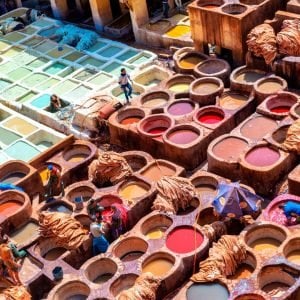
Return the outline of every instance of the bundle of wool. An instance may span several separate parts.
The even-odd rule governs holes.
[[[216,221],[209,225],[205,225],[202,227],[202,231],[208,238],[211,243],[214,242],[222,236],[226,234],[227,232],[227,228],[225,223],[220,221]]]
[[[246,247],[238,237],[227,235],[223,235],[217,243],[214,243],[212,248],[209,251],[209,257],[205,260],[200,262],[199,266],[200,270],[197,274],[194,274],[191,278],[192,281],[197,282],[210,282],[218,280],[223,280],[227,276],[234,274],[239,264],[245,260],[247,256]]]
[[[293,151],[299,154],[300,154],[300,119],[297,119],[289,128],[284,142],[282,145],[286,151]]]
[[[180,177],[174,177],[163,176],[158,182],[157,180],[156,186],[158,191],[158,195],[153,204],[152,210],[164,211],[169,213],[176,214],[180,208],[184,210],[191,205],[192,200],[193,200],[197,197],[197,193],[195,188],[193,184],[188,179]]]
[[[258,57],[263,57],[266,63],[266,64],[270,64],[275,60],[277,53],[276,36],[273,28],[268,24],[262,24],[253,28],[250,32],[247,37],[248,50]]]
[[[31,296],[24,286],[20,285],[16,286],[12,286],[8,288],[3,291],[4,299],[7,300],[31,300],[32,298]]]
[[[48,212],[44,211],[39,214],[40,236],[43,238],[52,238],[56,246],[60,246],[69,250],[77,249],[88,237],[87,232],[77,220],[67,214],[58,212]]]

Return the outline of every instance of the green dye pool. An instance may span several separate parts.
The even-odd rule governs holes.
[[[112,46],[110,46],[104,49],[99,51],[98,54],[104,57],[109,58],[116,55],[117,54],[124,49],[121,49],[123,48]]]
[[[18,47],[12,46],[12,47],[4,52],[3,52],[2,56],[6,57],[10,58],[8,57],[13,57],[17,55],[19,53],[23,51],[24,50]]]
[[[36,56],[30,54],[25,51],[26,52],[22,52],[15,57],[14,56],[14,60],[18,65],[22,66],[29,63],[29,62],[33,61],[36,57]]]
[[[112,77],[104,73],[101,73],[99,74],[88,81],[91,84],[98,85],[102,85],[106,83],[107,82],[112,79]]]
[[[32,23],[33,26],[42,27],[46,27],[54,24],[53,23],[53,22],[42,19],[38,20]]]
[[[54,35],[58,28],[59,27],[54,26],[47,29],[44,29],[39,31],[38,34],[43,37],[50,37]]]
[[[137,55],[138,53],[137,51],[129,50],[124,53],[118,56],[117,57],[118,60],[125,61]]]
[[[68,76],[77,70],[73,67],[69,67],[67,68],[61,72],[57,74],[59,75],[57,76],[63,77],[63,78]]]
[[[130,71],[131,68],[127,67],[129,66],[124,66],[118,63],[114,62],[108,65],[104,68],[103,67],[103,71],[107,72],[108,73],[112,74],[116,76],[119,76],[121,68],[125,67],[130,73]]]
[[[2,51],[8,48],[11,44],[7,42],[1,41],[0,42],[0,50]]]
[[[67,67],[67,66],[61,63],[57,62],[53,64],[48,67],[44,70],[45,72],[52,75],[56,74],[61,71],[65,68]]]
[[[37,37],[33,37],[29,39],[26,39],[28,40],[22,42],[22,44],[29,47],[33,47],[40,43],[42,40],[41,38]]]
[[[0,65],[0,73],[2,73],[6,74],[10,72],[18,67],[18,65],[14,62],[8,61],[10,62],[8,62],[1,64]]]
[[[105,61],[96,59],[92,57],[87,57],[87,58],[80,62],[80,64],[84,66],[89,65],[96,67],[100,67],[101,66],[105,63],[107,62]]]
[[[19,85],[15,85],[7,89],[1,93],[2,98],[6,99],[4,100],[16,101],[17,98],[21,97],[29,91],[25,88]]]
[[[141,64],[145,63],[149,61],[149,57],[148,57],[144,55],[140,55],[142,56],[138,56],[137,58],[130,61],[131,64]]]
[[[6,149],[4,151],[5,153],[15,159],[27,161],[31,160],[34,157],[39,154],[40,154],[40,151],[39,151],[35,148],[29,144],[23,141],[17,141]]]
[[[5,154],[0,151],[0,163],[5,163],[8,159],[8,158]]]
[[[98,41],[98,42],[89,48],[88,51],[93,52],[95,52],[104,47],[108,45],[107,43],[100,41]]]
[[[11,84],[13,83],[7,80],[3,79],[0,78],[0,90],[4,90],[6,88]]]
[[[25,77],[29,75],[31,72],[32,71],[24,67],[20,67],[20,68],[14,70],[7,74],[7,76],[11,79],[15,81]]]
[[[24,27],[26,28],[22,30],[22,34],[23,33],[30,35],[34,34],[37,30],[37,29],[31,26],[26,26],[28,27]]]
[[[82,85],[80,85],[80,86],[76,88],[69,93],[65,95],[66,98],[71,99],[79,99],[85,96],[86,96],[87,93],[91,92],[91,89]]]
[[[2,127],[0,127],[0,140],[3,144],[8,145],[9,145],[17,140],[21,138],[21,136],[13,132]]]
[[[45,107],[49,106],[50,102],[50,95],[48,94],[44,94],[35,99],[30,103],[31,105],[37,108],[42,109],[47,108]]]
[[[49,78],[51,79],[47,80],[44,82],[36,86],[35,88],[39,90],[44,91],[50,88],[56,84],[59,83],[59,80],[54,78]]]
[[[48,56],[55,58],[59,58],[71,52],[72,50],[71,48],[65,47],[57,47],[47,53]]]
[[[15,31],[16,32],[9,33],[3,36],[2,38],[5,40],[12,42],[17,42],[25,38],[27,36],[25,35],[20,33]]]
[[[43,151],[48,149],[49,148],[53,146],[53,143],[49,141],[41,141],[36,144],[39,150]]]
[[[44,42],[38,45],[34,48],[35,50],[40,52],[42,53],[46,53],[51,50],[55,48],[57,45],[57,44],[51,41],[44,41]]]
[[[37,95],[36,93],[31,91],[32,92],[30,92],[24,96],[18,99],[17,101],[21,103],[27,102],[28,101],[35,97]]]
[[[79,60],[78,59],[83,57],[84,55],[83,53],[76,51],[73,52],[65,56],[64,59],[74,62],[73,61]]]
[[[48,79],[50,77],[46,75],[41,73],[34,73],[24,79],[23,78],[22,84],[28,87],[32,87],[42,83],[44,81]]]
[[[76,82],[69,80],[67,80],[59,84],[53,88],[52,89],[53,92],[58,95],[62,95],[69,92],[75,88],[76,88],[78,84]]]
[[[92,70],[84,70],[80,72],[73,77],[76,79],[82,81],[84,81],[88,79],[96,74],[96,72]]]
[[[36,59],[27,65],[30,67],[33,68],[39,68],[49,62],[49,60],[43,57],[40,57]]]

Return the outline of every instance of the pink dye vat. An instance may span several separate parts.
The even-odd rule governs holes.
[[[282,209],[277,206],[269,212],[268,219],[268,220],[282,225],[289,226],[297,225],[297,223],[296,218],[292,218],[288,219],[287,218],[284,213]]]
[[[199,135],[195,132],[191,130],[177,130],[168,135],[168,140],[176,144],[188,144],[192,142],[197,139]]]
[[[169,128],[163,127],[156,127],[151,129],[147,132],[150,134],[161,134],[167,130]]]
[[[207,112],[203,114],[201,114],[198,118],[199,122],[206,124],[214,124],[219,122],[223,120],[224,118],[221,114],[213,112]]]
[[[285,113],[289,112],[291,107],[289,106],[278,106],[273,108],[272,107],[271,112],[276,113]]]
[[[168,108],[168,112],[172,115],[176,115],[175,116],[188,114],[192,112],[194,108],[192,104],[187,102],[178,102],[180,103],[175,103]]]
[[[259,147],[255,148],[249,152],[246,156],[246,161],[250,164],[254,165],[255,166],[262,167],[269,166],[275,163],[280,157],[280,153],[266,146],[262,146],[264,147]]]

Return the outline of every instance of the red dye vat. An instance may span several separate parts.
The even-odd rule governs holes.
[[[140,117],[130,117],[123,119],[120,123],[123,125],[127,125],[134,124],[138,122],[143,118]]]
[[[192,112],[194,108],[192,104],[187,102],[179,102],[181,103],[176,103],[172,105],[168,108],[168,112],[172,115],[183,115],[188,114]]]
[[[288,106],[278,106],[273,108],[272,107],[271,112],[276,113],[286,113],[290,111],[290,107]]]
[[[221,114],[213,112],[208,112],[201,114],[198,118],[199,122],[207,124],[214,124],[219,122],[223,120],[224,117]]]
[[[266,146],[262,147],[259,147],[255,148],[249,152],[246,156],[246,161],[250,164],[261,167],[269,166],[275,163],[280,157],[280,153]]]
[[[17,201],[12,200],[0,204],[0,215],[6,216],[10,215],[18,210],[22,205],[23,204]]]
[[[167,238],[166,243],[167,248],[176,253],[188,253],[195,250],[196,249],[202,244],[203,240],[203,236],[197,231],[194,228],[190,227],[181,227],[174,230],[169,234]]]
[[[188,144],[192,142],[196,139],[197,139],[199,135],[195,132],[191,130],[177,130],[168,135],[168,140],[176,144]]]
[[[161,134],[167,130],[167,128],[165,127],[156,127],[154,128],[153,128],[149,130],[148,131],[149,134]]]

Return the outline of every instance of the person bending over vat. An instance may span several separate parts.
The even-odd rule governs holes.
[[[102,217],[99,217],[96,222],[92,222],[90,225],[90,232],[93,238],[92,245],[93,256],[106,252],[109,245],[109,243],[106,237],[108,230],[107,224],[102,220]]]
[[[129,104],[129,98],[132,98],[132,86],[129,82],[129,80],[132,84],[132,81],[129,74],[128,75],[125,68],[122,68],[121,71],[119,79],[119,83],[121,88],[123,91],[124,92],[127,104]]]
[[[50,98],[50,102],[49,109],[51,113],[54,113],[60,110],[62,106],[61,101],[59,97],[57,95],[53,94]]]
[[[298,203],[293,201],[289,201],[284,204],[279,206],[279,208],[283,209],[283,211],[288,220],[291,221],[293,217],[294,218],[295,218],[296,223],[300,224],[300,203]]]
[[[50,164],[47,168],[48,172],[48,182],[46,188],[46,192],[45,197],[48,198],[48,199],[53,197],[57,190],[58,191],[64,196],[64,188],[63,183],[61,179],[61,175],[60,170],[56,167]]]
[[[104,211],[104,207],[103,207],[97,203],[97,201],[95,199],[91,198],[88,203],[87,208],[87,210],[88,214],[92,220],[96,220],[96,219],[101,217],[102,212]]]

